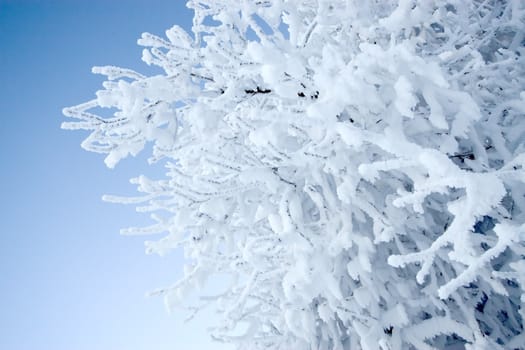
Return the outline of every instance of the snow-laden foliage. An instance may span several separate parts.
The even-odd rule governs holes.
[[[525,287],[525,3],[520,0],[242,0],[190,0],[187,6],[195,11],[191,34],[176,26],[166,31],[166,39],[144,33],[138,44],[145,46],[143,61],[162,68],[163,74],[147,77],[133,71],[114,67],[96,67],[93,71],[109,78],[94,100],[64,110],[75,121],[64,123],[63,128],[91,130],[83,145],[84,149],[107,154],[106,163],[111,168],[128,155],[135,155],[151,143],[151,162],[165,162],[167,178],[154,180],[141,176],[134,180],[143,196],[135,198],[106,197],[110,202],[141,203],[138,210],[152,213],[155,223],[151,227],[126,229],[124,234],[164,234],[159,240],[147,242],[147,252],[164,254],[181,247],[188,258],[184,279],[159,292],[170,306],[184,303],[184,296],[214,275],[224,276],[224,289],[213,296],[204,296],[196,309],[211,303],[225,316],[212,332],[216,339],[237,344],[242,349],[442,349],[457,343],[469,349],[524,349]],[[112,117],[95,115],[101,107],[117,110]]]

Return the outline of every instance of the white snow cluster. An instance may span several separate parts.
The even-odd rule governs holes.
[[[525,349],[525,276],[525,1],[515,0],[192,0],[186,5],[195,11],[191,34],[176,26],[166,31],[166,39],[144,33],[138,44],[145,46],[143,61],[161,67],[164,73],[149,77],[118,67],[96,67],[92,72],[108,76],[96,99],[63,111],[76,120],[62,124],[64,128],[92,130],[82,145],[86,150],[104,153],[109,167],[153,144],[151,162],[164,162],[167,170],[165,179],[155,180],[142,176],[134,180],[143,196],[134,198],[106,197],[113,202],[139,203],[139,211],[152,212],[153,226],[124,230],[128,234],[164,234],[159,240],[147,242],[147,252],[163,254],[182,247],[189,259],[183,279],[159,292],[170,307],[184,302],[184,296],[216,274],[229,276],[227,287],[213,296],[203,296],[196,310],[212,301],[225,320],[212,331],[216,339],[237,344],[240,349],[358,349],[369,350],[442,349],[463,344],[466,349]],[[111,118],[94,114],[99,107],[117,109]]]

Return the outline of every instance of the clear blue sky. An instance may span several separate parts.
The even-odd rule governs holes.
[[[0,0],[0,194],[0,238],[0,350],[114,350],[216,349],[225,348],[210,343],[205,333],[207,315],[188,325],[181,323],[182,314],[167,315],[161,299],[144,297],[146,291],[169,284],[181,276],[182,261],[181,254],[163,258],[144,255],[143,237],[119,237],[118,228],[148,222],[131,208],[101,202],[102,194],[134,194],[134,187],[126,180],[143,172],[144,158],[126,160],[113,171],[104,167],[103,156],[83,151],[79,145],[86,133],[60,130],[62,108],[90,100],[104,79],[89,72],[93,65],[116,65],[148,72],[148,67],[140,61],[141,49],[135,42],[143,31],[161,34],[174,23],[189,28],[192,14],[181,0]]]

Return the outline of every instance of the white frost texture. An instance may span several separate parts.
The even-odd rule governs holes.
[[[195,13],[190,34],[176,26],[166,31],[166,39],[145,32],[139,41],[145,63],[160,67],[162,74],[148,77],[130,70],[114,67],[95,67],[94,72],[108,77],[94,100],[63,110],[73,120],[62,125],[67,129],[83,129],[91,132],[82,145],[87,150],[107,154],[106,163],[111,168],[126,156],[152,149],[150,161],[166,165],[166,176],[160,180],[141,176],[134,180],[142,194],[134,198],[106,197],[111,201],[138,204],[140,212],[152,212],[152,226],[123,230],[127,234],[161,235],[159,239],[146,242],[148,252],[162,254],[182,248],[188,258],[183,279],[159,291],[170,308],[182,305],[195,312],[209,304],[223,316],[210,332],[216,340],[234,343],[239,349],[330,350],[525,349],[525,57],[525,1],[513,0],[190,0],[187,5]],[[224,287],[190,305],[186,295],[201,288],[212,276],[222,276]]]

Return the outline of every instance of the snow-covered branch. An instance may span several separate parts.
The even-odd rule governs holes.
[[[162,67],[164,74],[147,77],[131,70],[114,67],[97,67],[92,70],[109,78],[94,100],[63,110],[73,121],[64,123],[63,128],[91,130],[82,147],[107,154],[106,163],[111,168],[128,155],[135,155],[150,143],[153,147],[152,161],[166,160],[166,178],[158,180],[139,177],[135,181],[142,196],[132,198],[106,197],[108,201],[140,204],[139,210],[155,212],[153,226],[123,230],[123,234],[166,234],[160,240],[147,242],[147,252],[165,254],[175,249],[184,249],[189,260],[184,279],[157,292],[171,305],[184,302],[184,297],[215,274],[229,277],[226,290],[194,307],[193,312],[212,302],[225,318],[212,333],[215,339],[236,343],[241,349],[441,349],[460,343],[471,349],[523,349],[525,224],[525,3],[510,0],[434,1],[399,0],[377,1],[295,0],[242,1],[190,0],[187,5],[195,12],[191,34],[176,26],[166,31],[166,39],[145,33],[139,41],[145,63]],[[96,115],[98,107],[117,110],[111,118]]]

